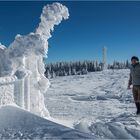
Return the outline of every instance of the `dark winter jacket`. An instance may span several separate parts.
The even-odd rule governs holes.
[[[135,64],[137,65],[131,65],[130,70],[130,76],[128,85],[132,85],[130,84],[135,85],[140,85],[140,63]]]

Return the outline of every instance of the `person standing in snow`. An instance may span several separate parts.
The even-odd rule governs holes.
[[[131,85],[133,85],[133,86],[132,90],[135,104],[137,109],[136,114],[140,114],[140,65],[138,57],[134,56],[131,58],[130,76],[128,84],[128,89],[131,89]]]

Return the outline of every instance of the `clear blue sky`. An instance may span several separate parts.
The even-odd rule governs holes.
[[[49,40],[49,46],[48,57],[47,62],[63,61],[86,60],[102,60],[102,50],[103,46],[107,46],[107,56],[108,62],[112,62],[114,60],[123,61],[130,58],[133,55],[140,57],[140,1],[123,1],[125,2],[117,1],[86,1],[72,1],[66,1],[59,1],[68,7],[70,15],[69,20],[63,21],[60,25],[56,26],[51,38]],[[19,1],[11,2],[4,2],[0,1],[0,42],[7,46],[13,41],[16,34],[20,34],[24,35],[30,32],[34,31],[41,19],[39,19],[43,6],[47,4],[53,2],[45,1],[31,1],[17,2]]]

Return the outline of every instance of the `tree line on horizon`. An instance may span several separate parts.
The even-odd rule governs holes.
[[[45,65],[45,76],[50,79],[50,78],[54,78],[60,76],[78,75],[82,75],[86,74],[90,72],[101,71],[103,70],[103,63],[101,62],[96,61],[92,60],[87,60],[83,61],[67,62],[62,62],[50,63]],[[128,60],[126,62],[122,62],[114,61],[113,64],[109,64],[107,65],[107,69],[128,69],[130,66],[130,64]]]

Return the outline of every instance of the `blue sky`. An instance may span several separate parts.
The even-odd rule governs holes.
[[[49,46],[48,57],[47,62],[65,61],[86,60],[102,60],[102,50],[103,46],[107,46],[107,59],[110,64],[113,60],[124,61],[129,58],[133,55],[140,57],[140,1],[122,1],[124,2],[118,1],[72,1],[59,1],[63,4],[67,6],[69,10],[70,16],[68,20],[62,22],[60,25],[56,26],[51,38],[49,40]],[[0,1],[0,42],[7,46],[13,41],[16,34],[20,34],[25,35],[30,32],[34,31],[41,19],[39,19],[43,6],[47,4],[53,2],[45,1],[29,1],[17,2],[19,1],[11,2],[4,2]]]

